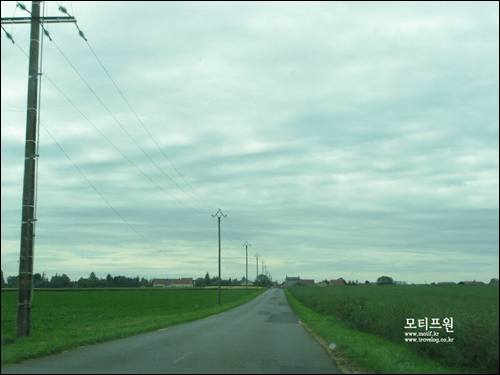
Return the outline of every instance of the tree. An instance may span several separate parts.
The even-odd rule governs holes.
[[[194,282],[194,286],[197,287],[204,287],[205,285],[205,278],[201,277],[199,278],[197,278]]]
[[[92,271],[89,277],[89,285],[92,289],[93,288],[100,286],[100,280],[93,271]]]
[[[106,278],[106,284],[109,288],[110,287],[114,286],[114,280],[112,276],[110,275],[112,274],[108,274]]]
[[[209,272],[207,272],[205,278],[205,286],[210,286],[211,284],[211,280],[209,274]]]
[[[256,280],[256,285],[262,287],[271,287],[272,284],[268,276],[261,274],[260,276],[259,274]]]
[[[10,288],[17,288],[18,286],[18,276],[8,276],[7,279],[7,287]]]
[[[499,285],[499,279],[497,278],[492,278],[489,283],[491,285]],[[3,280],[3,275],[2,277],[2,282]]]
[[[4,278],[3,271],[1,271],[1,288],[5,288],[6,286],[5,280]]]
[[[394,282],[392,278],[387,276],[382,276],[377,279],[377,285],[390,285],[394,284]]]

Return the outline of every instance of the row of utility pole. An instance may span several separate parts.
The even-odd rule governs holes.
[[[220,208],[214,215],[212,215],[213,218],[217,217],[218,221],[218,282],[218,303],[221,304],[221,279],[222,281],[221,272],[221,234],[220,225],[222,217],[227,217],[227,215],[224,215]],[[241,246],[244,246],[246,250],[246,274],[245,278],[246,282],[246,292],[248,295],[248,246],[252,245],[247,241]],[[256,260],[256,282],[258,282],[258,278],[259,274],[258,266],[259,254],[255,254]],[[267,271],[267,266],[265,266],[266,270],[264,272],[264,261],[265,260],[261,259],[262,268],[261,269],[261,274],[269,277]],[[257,286],[258,289],[258,283]]]
[[[17,337],[30,336],[30,325],[31,311],[33,304],[33,277],[35,240],[36,206],[36,178],[38,151],[39,94],[40,88],[39,82],[40,70],[40,53],[41,45],[40,41],[41,29],[46,33],[43,23],[56,23],[71,22],[76,23],[76,19],[72,16],[64,17],[41,17],[41,1],[32,1],[31,13],[23,4],[18,2],[18,7],[29,13],[30,17],[1,18],[1,24],[31,24],[29,62],[25,152],[22,209],[22,217],[20,251],[18,295]],[[219,240],[218,257],[219,285],[218,301],[221,305],[221,234],[220,229],[221,217],[228,217],[219,209],[216,214],[211,216],[218,218]],[[247,242],[244,245],[246,249],[246,289],[248,294],[248,246],[252,245]],[[2,27],[8,38],[14,43],[12,36]],[[258,254],[257,259],[257,280],[258,278]],[[264,265],[262,260],[262,273],[264,273]],[[64,12],[64,8],[60,6],[60,10]]]

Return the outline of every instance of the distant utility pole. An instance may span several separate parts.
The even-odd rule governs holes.
[[[252,245],[248,243],[248,241],[241,245],[246,247],[246,294],[248,294],[248,246],[250,246]]]
[[[259,255],[258,253],[253,256],[256,257],[256,277],[257,291],[258,289],[258,261]]]
[[[76,22],[75,17],[40,17],[40,9],[42,1],[32,1],[31,17],[1,18],[1,24],[16,24],[31,23],[28,83],[27,108],[24,177],[22,205],[22,219],[20,253],[18,287],[17,337],[30,336],[30,325],[31,309],[33,305],[33,278],[34,244],[35,231],[36,161],[38,156],[38,137],[37,130],[39,91],[39,82],[38,77],[41,73],[39,71],[40,49],[40,31],[42,23],[57,22]],[[26,7],[18,2],[17,6],[29,13]],[[11,35],[6,32],[8,38],[14,43]]]
[[[219,306],[221,303],[221,233],[220,229],[221,217],[228,217],[222,213],[221,209],[219,209],[216,213],[215,215],[211,215],[215,218],[216,216],[218,219],[218,250],[219,248],[218,255],[218,270],[219,274],[218,289],[218,300]]]

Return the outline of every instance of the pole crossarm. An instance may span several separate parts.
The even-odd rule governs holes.
[[[37,17],[37,21],[41,23],[65,23],[70,22],[75,23],[77,22],[76,18],[71,16],[69,17],[60,17],[55,16],[51,17]],[[1,17],[1,24],[30,24],[35,17]]]
[[[215,218],[216,217],[220,218],[221,217],[227,217],[227,215],[224,215],[221,210],[220,208],[216,213],[217,214],[211,216]]]

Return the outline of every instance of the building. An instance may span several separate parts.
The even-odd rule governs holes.
[[[457,284],[461,285],[486,285],[482,282],[470,281],[462,281]]]
[[[314,286],[316,285],[314,280],[312,279],[301,279],[300,282],[301,285],[308,286]]]
[[[345,284],[343,280],[342,279],[338,279],[336,280],[330,280],[330,286],[344,286]]]
[[[154,279],[153,282],[153,287],[161,287],[178,288],[182,288],[193,287],[193,279],[191,278],[182,278],[178,279]]]
[[[301,280],[300,281],[300,277],[290,277],[286,276],[285,283],[285,287],[291,287],[295,286],[299,284]]]
[[[169,279],[154,279],[152,285],[153,283],[153,287],[169,287],[171,284],[171,280]]]
[[[179,279],[176,279],[172,280],[172,284],[171,286],[175,288],[188,288],[193,287],[193,279],[191,278],[183,278]]]

